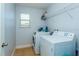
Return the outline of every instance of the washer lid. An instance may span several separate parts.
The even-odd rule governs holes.
[[[55,36],[57,37],[49,36],[42,36],[42,39],[46,40],[52,43],[59,43],[64,42],[73,41],[73,39],[62,37],[63,38],[59,37]]]

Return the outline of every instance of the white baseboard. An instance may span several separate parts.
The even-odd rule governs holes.
[[[24,48],[31,47],[34,45],[32,44],[26,44],[28,45],[24,45],[16,46],[16,49],[20,48]]]
[[[17,48],[14,48],[12,53],[11,56],[14,56],[15,50]]]

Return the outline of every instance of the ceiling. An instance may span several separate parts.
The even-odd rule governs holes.
[[[41,8],[46,9],[44,8],[48,8],[51,4],[52,3],[18,3],[15,5],[20,5],[30,7]]]

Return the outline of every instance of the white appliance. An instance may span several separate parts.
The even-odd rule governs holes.
[[[39,47],[40,49],[39,45],[40,41],[40,37],[43,36],[48,36],[49,34],[49,32],[35,32],[37,33],[33,35],[33,47],[35,54],[39,54],[40,52]]]
[[[40,48],[40,55],[43,56],[70,56],[75,55],[76,46],[75,45],[75,35],[73,33],[63,32],[59,31],[57,32],[58,31],[54,32],[52,36],[43,36],[41,37]]]

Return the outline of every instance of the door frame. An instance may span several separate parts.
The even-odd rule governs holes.
[[[4,15],[5,11],[5,4],[4,3],[0,3],[0,10],[1,8],[0,13],[0,56],[4,56],[5,54],[4,48],[2,48],[2,43],[5,42],[5,26],[4,28],[5,22],[4,24],[5,17],[5,13]]]

